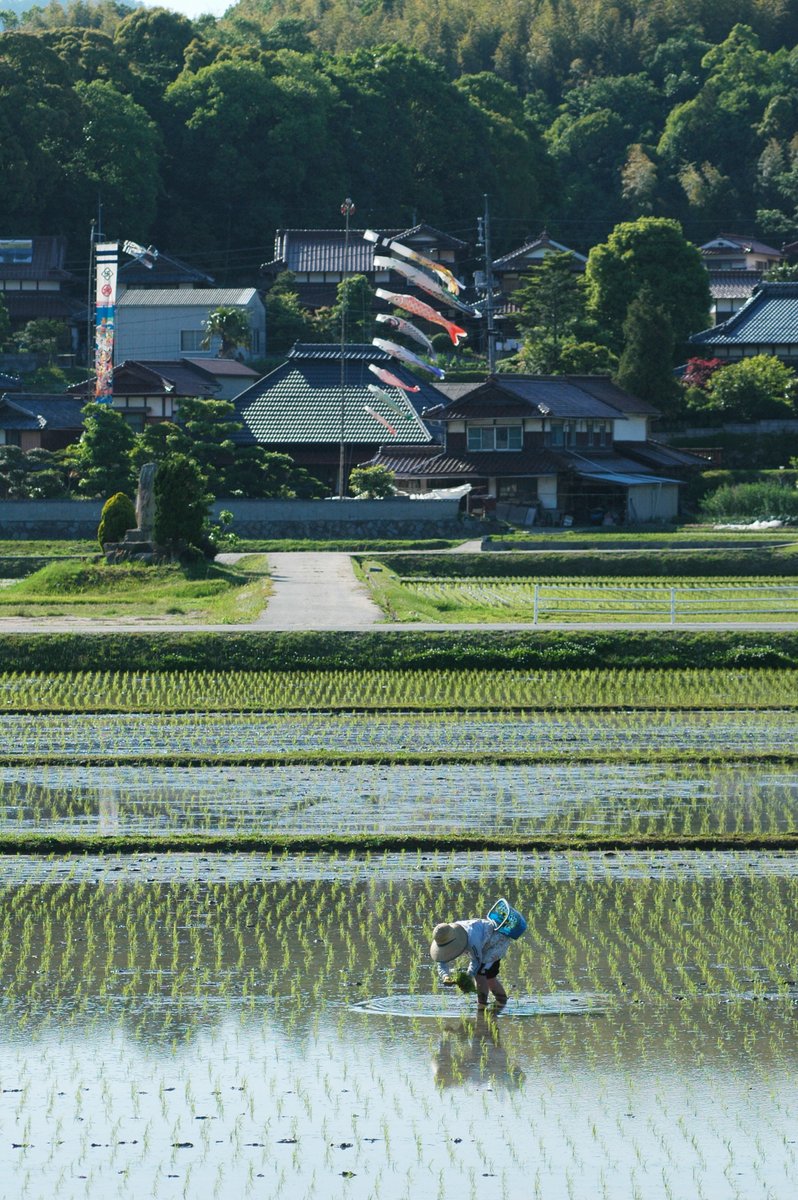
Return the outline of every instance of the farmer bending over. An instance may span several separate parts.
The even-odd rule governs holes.
[[[435,962],[444,987],[455,985],[456,977],[451,965],[461,954],[467,952],[470,958],[466,973],[476,984],[478,1009],[484,1009],[487,1004],[489,991],[494,993],[497,1007],[503,1007],[507,1001],[507,994],[498,978],[500,960],[511,945],[511,938],[498,931],[493,921],[488,919],[474,918],[447,924],[438,924],[434,929],[429,953]]]

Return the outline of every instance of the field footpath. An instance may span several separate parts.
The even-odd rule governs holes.
[[[73,632],[88,633],[197,632],[220,633],[307,631],[365,631],[446,632],[581,631],[723,631],[796,632],[796,622],[781,621],[680,622],[673,627],[667,621],[613,622],[606,621],[525,623],[472,623],[390,622],[371,599],[365,586],[355,576],[350,552],[293,551],[268,554],[274,590],[267,606],[254,623],[218,624],[188,621],[177,622],[167,616],[102,619],[80,616],[0,616],[0,633],[40,633]],[[470,553],[476,544],[467,542],[445,553]],[[220,561],[234,561],[242,557],[240,553],[220,555]]]

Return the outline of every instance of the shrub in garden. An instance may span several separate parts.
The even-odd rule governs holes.
[[[154,482],[155,512],[153,527],[153,541],[174,557],[182,555],[188,550],[204,550],[206,539],[205,530],[211,497],[206,490],[206,481],[197,463],[185,454],[174,454],[166,457],[158,467]]]
[[[349,477],[350,490],[357,496],[364,496],[369,499],[378,499],[393,496],[395,474],[387,468],[379,465],[357,467],[352,470]]]
[[[103,507],[97,535],[98,541],[101,549],[108,543],[116,543],[122,540],[127,530],[136,527],[136,514],[134,502],[124,492],[117,492],[106,501]]]

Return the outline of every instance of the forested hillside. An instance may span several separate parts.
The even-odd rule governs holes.
[[[109,0],[93,6],[81,0],[0,17],[0,143],[4,184],[0,198],[1,235],[65,232],[75,246],[85,241],[101,194],[105,233],[153,242],[231,279],[269,256],[275,227],[336,225],[343,196],[354,197],[362,224],[405,226],[422,219],[472,240],[484,192],[490,193],[497,255],[547,225],[553,236],[582,251],[604,239],[616,222],[646,214],[676,216],[690,237],[702,240],[723,229],[758,234],[778,243],[798,236],[798,0],[451,0],[445,7],[434,0],[242,0],[223,17],[190,20],[165,10],[133,9]]]

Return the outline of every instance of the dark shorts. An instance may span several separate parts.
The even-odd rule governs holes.
[[[489,979],[497,978],[500,966],[500,960],[497,960],[488,967],[477,972],[478,976],[482,976]]]

